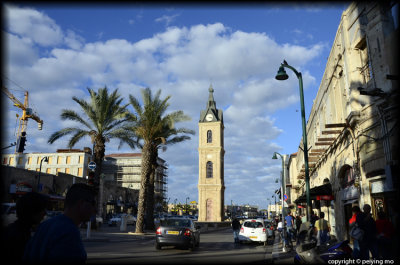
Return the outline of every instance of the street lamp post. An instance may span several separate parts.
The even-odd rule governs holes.
[[[281,158],[282,162],[282,168],[281,185],[281,199],[282,215],[282,219],[283,219],[285,215],[284,214],[284,197],[285,191],[284,184],[285,186],[284,173],[284,157],[280,154],[276,152],[274,152],[272,159],[278,159],[277,156],[278,154]]]
[[[188,197],[186,198],[185,207],[186,205],[185,210],[187,216],[188,213],[188,207],[187,200],[190,198]]]
[[[306,126],[305,115],[304,98],[303,87],[302,74],[293,67],[287,64],[285,60],[284,61],[279,68],[278,72],[275,78],[278,80],[284,80],[288,79],[288,75],[286,73],[284,69],[285,67],[291,69],[296,75],[299,81],[300,98],[301,108],[302,127],[303,137],[302,135],[303,141],[305,169],[305,180],[306,190],[307,212],[307,221],[311,221],[311,211],[310,192],[309,175],[308,154],[307,139]]]
[[[42,163],[43,161],[47,163],[48,163],[48,157],[46,156],[42,158],[40,162],[40,167],[38,176],[37,189],[39,192],[40,182],[41,171]]]

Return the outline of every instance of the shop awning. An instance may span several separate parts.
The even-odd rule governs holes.
[[[318,186],[317,186],[310,189],[310,200],[317,200],[317,196],[332,196],[332,187],[330,183],[329,183]],[[302,195],[294,201],[297,204],[306,202],[306,195],[305,193]]]

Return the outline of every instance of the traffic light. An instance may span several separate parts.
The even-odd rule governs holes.
[[[89,185],[93,186],[94,184],[95,172],[93,171],[89,171],[88,176],[88,185]]]
[[[16,148],[18,153],[23,153],[24,149],[25,151],[26,139],[26,132],[22,132],[21,134],[22,135],[18,137]]]

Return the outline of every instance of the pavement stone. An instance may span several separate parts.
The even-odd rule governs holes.
[[[272,250],[271,258],[269,260],[270,263],[279,264],[294,264],[294,256],[296,255],[296,251],[293,249],[294,250],[289,250],[283,251],[283,246],[281,240],[279,231],[275,231],[275,238]],[[295,246],[295,242],[293,242],[294,244]]]

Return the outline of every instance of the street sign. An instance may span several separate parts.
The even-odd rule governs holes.
[[[285,193],[284,196],[284,201],[287,201],[288,197]]]
[[[91,163],[90,161],[88,165],[89,169],[94,170],[96,167],[96,163],[93,161],[91,161]]]

